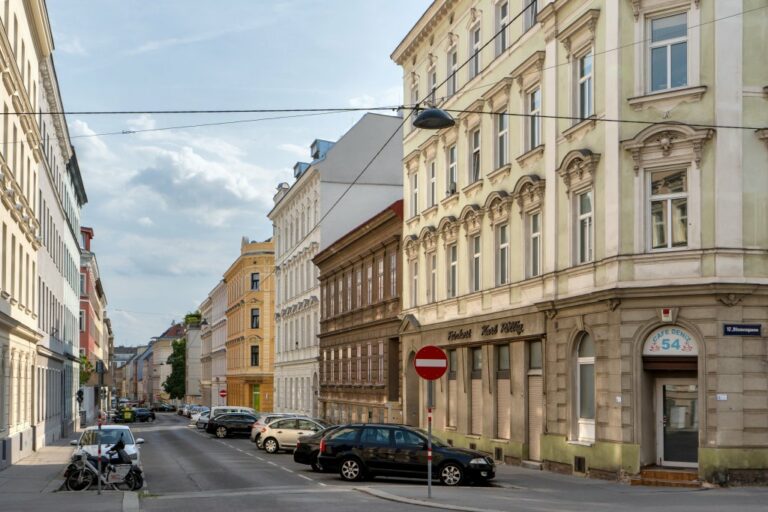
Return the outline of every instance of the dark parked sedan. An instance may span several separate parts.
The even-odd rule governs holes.
[[[224,438],[229,436],[242,434],[249,435],[253,424],[256,420],[255,416],[251,414],[239,413],[221,414],[213,418],[209,419],[205,432],[216,435],[219,438]]]
[[[144,422],[153,421],[156,419],[154,412],[148,409],[144,408],[134,408],[135,414],[135,420],[140,422]]]
[[[318,461],[320,443],[323,438],[339,428],[338,426],[330,426],[312,435],[303,436],[298,439],[293,455],[294,461],[301,464],[310,465],[314,471],[320,472],[324,470]]]
[[[324,469],[338,470],[343,480],[353,481],[374,475],[427,478],[427,440],[425,432],[410,427],[381,424],[354,424],[340,427],[320,441],[319,463]],[[452,447],[433,437],[433,475],[445,485],[453,486],[472,481],[483,482],[495,478],[495,466],[492,458],[476,451]]]
[[[176,407],[170,404],[164,403],[156,403],[151,406],[151,410],[157,412],[172,412],[176,411]]]

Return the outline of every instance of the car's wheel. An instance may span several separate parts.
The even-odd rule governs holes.
[[[362,479],[364,475],[364,471],[363,467],[358,459],[350,457],[342,461],[339,472],[342,479],[348,481],[358,481]]]
[[[456,486],[462,483],[464,476],[463,469],[458,464],[451,462],[445,464],[440,468],[439,475],[440,482],[444,485],[449,486]]]
[[[147,421],[151,422],[155,421],[155,417],[151,416],[150,416]]]
[[[265,440],[263,444],[264,450],[268,453],[272,454],[276,453],[279,449],[279,445],[277,440],[271,437]]]
[[[226,427],[222,426],[220,426],[216,428],[215,433],[217,437],[222,439],[227,437],[228,433]]]
[[[92,485],[95,480],[96,475],[86,469],[82,469],[71,472],[66,478],[65,483],[66,488],[71,491],[83,491],[88,489]]]
[[[323,472],[324,470],[322,466],[319,461],[319,452],[318,454],[317,452],[312,454],[312,458],[311,467],[313,471],[318,472]]]
[[[139,473],[133,471],[128,474],[133,476],[131,490],[136,491],[142,488],[144,483],[143,476]],[[126,477],[126,481],[128,480]]]

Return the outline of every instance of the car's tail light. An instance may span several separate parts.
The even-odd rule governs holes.
[[[298,440],[296,443],[295,449],[296,448],[298,450],[301,444]]]
[[[326,453],[326,444],[324,439],[321,439],[319,450],[320,453]]]

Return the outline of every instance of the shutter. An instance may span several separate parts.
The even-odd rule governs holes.
[[[498,379],[496,389],[496,412],[497,416],[496,437],[502,439],[509,439],[511,427],[511,408],[510,379]]]
[[[482,434],[482,417],[483,413],[482,402],[482,379],[472,379],[471,384],[471,408],[472,412],[470,433],[475,434]]]
[[[458,387],[457,380],[453,379],[448,381],[448,398],[449,402],[448,409],[449,413],[448,418],[448,425],[453,427],[457,427],[458,407]]]
[[[540,439],[543,432],[543,378],[539,375],[528,377],[528,431],[529,459],[537,461],[540,460]]]

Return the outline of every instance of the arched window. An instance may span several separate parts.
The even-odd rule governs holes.
[[[578,439],[585,441],[593,441],[595,437],[595,353],[594,342],[590,334],[584,333],[579,342],[577,353],[577,397]]]

